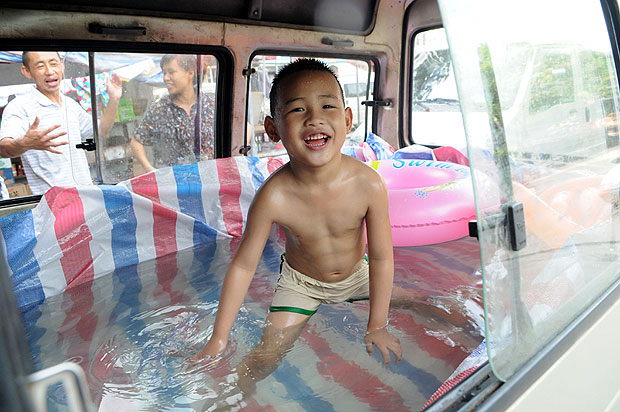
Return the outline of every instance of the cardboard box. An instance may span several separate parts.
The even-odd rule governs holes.
[[[8,185],[7,186],[10,198],[20,197],[25,196],[31,195],[32,194],[29,187],[26,183],[18,183],[20,184]]]

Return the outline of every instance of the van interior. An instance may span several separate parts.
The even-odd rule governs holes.
[[[23,51],[57,51],[64,67],[61,91],[92,117],[93,136],[79,143],[88,163],[93,187],[57,187],[35,194],[28,183],[29,163],[20,157],[0,158],[1,304],[6,319],[0,327],[0,409],[15,411],[253,410],[620,411],[620,359],[615,342],[620,341],[620,229],[619,50],[620,9],[618,1],[494,0],[366,0],[306,1],[293,0],[163,1],[70,0],[51,2],[5,0],[0,8],[0,105],[3,123],[14,113],[11,102],[34,91],[33,82],[22,74]],[[186,362],[210,336],[224,273],[242,234],[253,195],[267,177],[288,160],[283,144],[269,140],[263,121],[271,115],[270,92],[274,76],[284,66],[302,57],[322,60],[338,78],[353,124],[342,151],[383,173],[382,165],[430,170],[452,177],[423,185],[418,178],[386,175],[394,240],[395,286],[409,291],[411,298],[390,308],[390,326],[403,345],[403,362],[383,366],[379,354],[367,355],[363,343],[369,303],[324,305],[270,376],[257,383],[255,395],[231,392],[224,373],[258,342],[285,248],[282,234],[274,227],[233,333],[234,344],[218,361],[192,370]],[[171,142],[147,141],[143,149],[155,172],[138,159],[132,145],[153,105],[169,96],[163,70],[166,55],[188,55],[195,61],[193,87],[214,105],[208,119],[212,142],[196,133],[194,147],[209,147],[209,155],[171,159]],[[110,99],[106,87],[112,76],[121,77],[122,93],[113,127],[106,137],[97,128]],[[435,191],[447,197],[427,204]],[[223,406],[212,402],[217,397],[228,399]],[[469,212],[457,208],[461,200]]]

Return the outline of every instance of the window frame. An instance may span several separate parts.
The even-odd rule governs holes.
[[[217,60],[218,66],[215,97],[216,108],[215,113],[215,149],[214,154],[215,158],[231,157],[233,98],[231,91],[234,85],[234,57],[229,49],[222,46],[212,45],[195,45],[195,44],[136,42],[89,40],[78,41],[72,40],[46,40],[31,39],[25,40],[10,39],[3,42],[3,50],[30,50],[97,53],[105,52],[124,53],[174,53],[204,55],[211,55]],[[13,207],[40,199],[40,196],[27,196],[0,201],[0,208],[12,206]],[[101,162],[101,155],[96,148],[96,168],[100,168],[104,166]],[[107,185],[116,183],[103,183],[99,181],[98,185]],[[98,169],[98,177],[101,180],[101,174]],[[16,199],[24,199],[23,202]],[[98,118],[101,113],[97,113]]]
[[[379,82],[375,79],[379,79],[381,74],[381,68],[379,59],[375,56],[359,54],[335,53],[317,53],[305,51],[298,51],[291,49],[275,49],[267,48],[265,49],[255,49],[249,56],[246,68],[251,68],[255,57],[259,55],[271,55],[289,57],[301,57],[328,58],[338,58],[354,60],[355,59],[367,62],[369,66],[374,67],[374,75],[375,81],[371,82],[372,87],[367,89],[376,99],[380,91]],[[244,118],[246,125],[249,121],[250,89],[251,75],[246,75],[245,115]],[[378,110],[373,110],[367,125],[366,135],[371,132],[376,133],[378,120]],[[246,129],[244,134],[243,147],[248,149],[250,141]],[[241,151],[245,156],[249,153]],[[366,113],[370,108],[366,106]]]

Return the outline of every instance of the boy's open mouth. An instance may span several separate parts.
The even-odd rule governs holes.
[[[317,148],[326,145],[330,137],[324,134],[318,134],[316,135],[312,135],[305,138],[304,141],[306,145],[313,148]]]

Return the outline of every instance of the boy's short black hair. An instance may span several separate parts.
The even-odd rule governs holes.
[[[271,116],[275,118],[277,100],[279,96],[279,85],[282,80],[283,79],[297,73],[304,71],[313,71],[330,73],[337,81],[343,103],[344,103],[344,95],[342,87],[339,82],[335,73],[324,62],[310,58],[302,58],[286,65],[277,73],[272,82],[272,86],[269,94],[270,102],[270,108]]]

